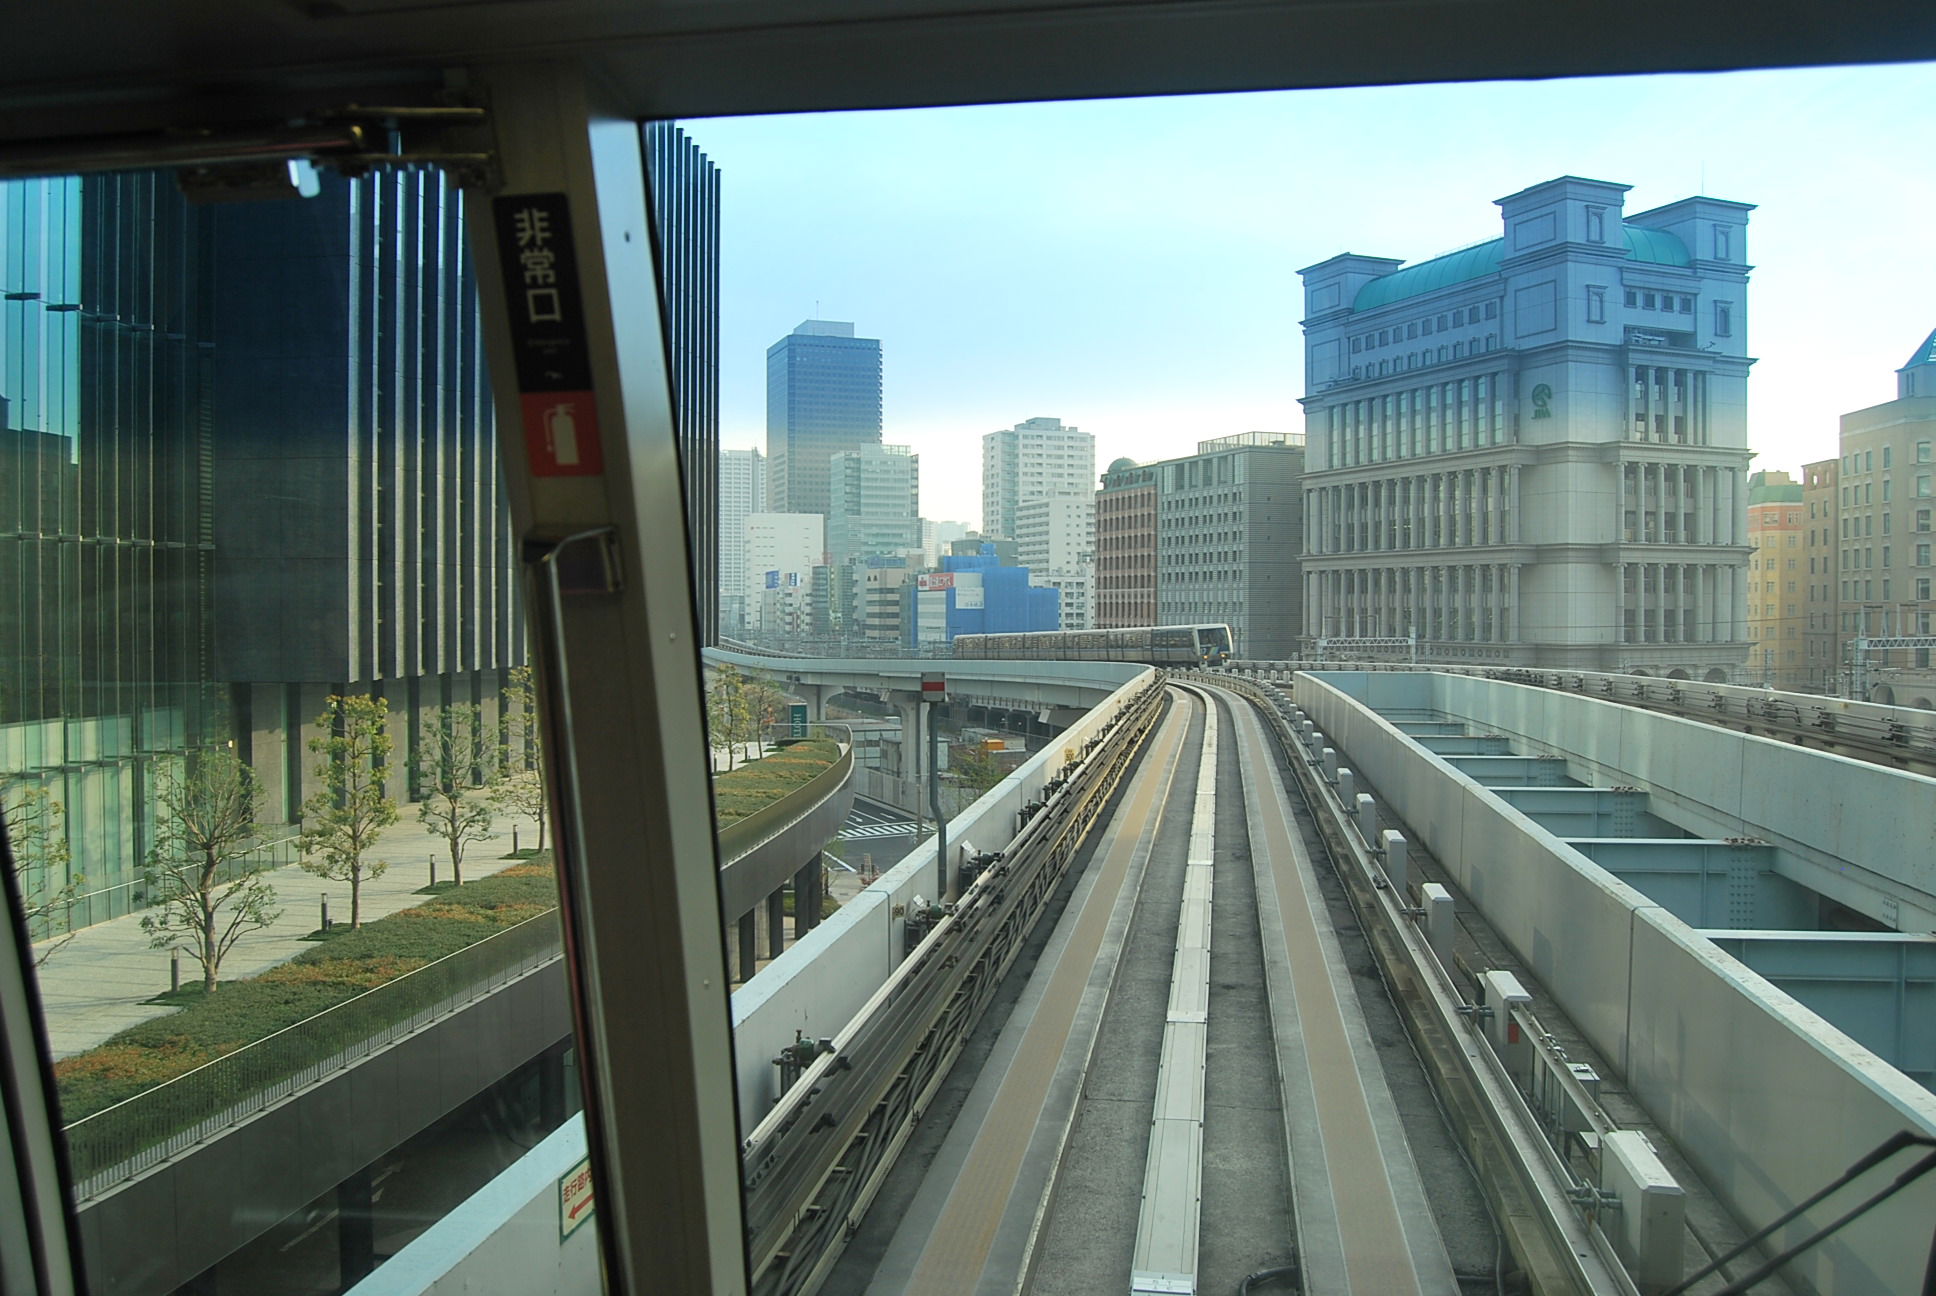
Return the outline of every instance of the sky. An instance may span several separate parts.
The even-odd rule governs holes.
[[[1197,441],[1249,430],[1302,430],[1301,268],[1346,251],[1418,261],[1501,234],[1496,198],[1567,173],[1631,185],[1625,210],[1637,213],[1696,193],[1757,204],[1747,227],[1750,438],[1757,468],[1789,469],[1835,455],[1838,415],[1895,398],[1895,371],[1936,325],[1935,185],[1922,126],[1936,88],[1936,65],[1921,65],[1352,89],[686,121],[683,126],[722,171],[721,445],[765,446],[765,349],[808,317],[846,321],[883,344],[884,440],[920,453],[923,517],[980,521],[980,436],[1037,415],[1054,416],[1095,435],[1098,471],[1120,455],[1144,461],[1194,452]]]

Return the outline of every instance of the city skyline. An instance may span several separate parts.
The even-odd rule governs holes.
[[[1057,417],[1096,433],[1098,464],[1186,455],[1198,439],[1256,430],[1303,431],[1296,269],[1344,251],[1416,262],[1497,235],[1496,199],[1556,174],[1631,182],[1630,211],[1701,194],[1758,204],[1747,354],[1759,358],[1749,385],[1749,436],[1758,468],[1791,469],[1832,453],[1840,414],[1891,399],[1887,376],[1931,326],[1936,270],[1913,253],[1933,185],[1898,160],[1904,116],[1936,83],[1930,65],[1360,89],[685,122],[725,172],[721,444],[759,444],[764,408],[762,349],[802,316],[847,319],[884,344],[884,436],[927,457],[922,515],[980,522],[979,437],[1032,416]]]

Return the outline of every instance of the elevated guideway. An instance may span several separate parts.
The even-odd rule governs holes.
[[[1292,689],[1314,762],[1373,804],[1373,814],[1436,857],[1461,905],[1471,904],[1606,1061],[1613,1074],[1736,1216],[1753,1227],[1774,1220],[1895,1133],[1936,1137],[1930,1004],[1931,928],[1936,925],[1936,782],[1922,776],[1544,687],[1441,672],[1300,673]],[[1798,1290],[1831,1293],[1918,1290],[1929,1257],[1936,1185],[1924,1179],[1793,1261],[1784,1271]],[[1777,1231],[1770,1246],[1798,1244],[1860,1196],[1819,1206]]]

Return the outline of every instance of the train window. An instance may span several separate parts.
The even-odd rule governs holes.
[[[1234,650],[1287,659],[1316,636],[1393,639],[1429,625],[1440,652],[1492,663],[1497,631],[1653,646],[1697,640],[1725,675],[1750,636],[1687,602],[1718,583],[1643,554],[1602,584],[1629,601],[1577,625],[1577,600],[1531,617],[1492,537],[1517,533],[1506,457],[1571,418],[1565,392],[1528,380],[1482,465],[1438,421],[1441,403],[1512,385],[1485,352],[1454,344],[1443,383],[1338,359],[1524,252],[1565,244],[1578,206],[1653,286],[1698,275],[1722,236],[1736,283],[1749,259],[1747,205],[1781,208],[1759,264],[1847,300],[1847,191],[1862,191],[1865,241],[1916,246],[1921,176],[1894,163],[1892,127],[1932,88],[1928,66],[1884,67],[629,123],[636,194],[542,162],[549,126],[517,124],[509,188],[486,204],[423,167],[323,176],[307,199],[191,205],[161,172],[0,180],[0,801],[33,952],[87,1268],[95,1290],[347,1291],[502,1173],[543,1171],[547,1244],[613,1242],[594,1190],[641,1137],[615,1093],[684,1085],[704,1120],[679,1148],[739,1170],[774,1132],[761,1123],[801,1077],[831,1071],[839,1029],[731,1035],[845,930],[876,921],[885,977],[960,891],[968,841],[905,894],[870,889],[1007,773],[991,753],[1049,754],[1072,706],[978,688],[1005,676],[984,659],[1116,655],[1189,666]],[[1740,430],[1771,463],[1830,457],[1799,434],[1871,401],[1869,364],[1925,336],[1924,294],[1880,292],[1832,325],[1772,292],[1756,299],[1753,403],[1794,415]],[[1431,471],[1294,487],[1256,457],[1300,440],[1285,411],[1286,354],[1294,387],[1340,428],[1429,407]],[[1340,564],[1287,575],[1302,507],[1331,529],[1395,500],[1485,559],[1366,583]],[[1720,367],[1694,335],[1629,327],[1624,426],[1649,426],[1684,375],[1744,374],[1748,308],[1735,296]],[[1695,195],[1685,173],[1631,156],[1633,134],[1695,119],[1736,122],[1721,200]],[[755,1183],[743,1201],[763,1290],[801,1290],[789,1227],[826,1253],[846,1218],[802,1202],[777,1225]],[[1077,503],[1026,545],[981,470],[1008,434],[1042,438],[1035,484]],[[1147,464],[1140,550],[1100,554],[1093,505],[1099,463]],[[576,254],[642,291],[580,304],[595,320],[577,338],[512,329],[567,322],[554,279]],[[1683,466],[1638,462],[1619,488],[1642,536],[1696,535],[1663,513]],[[1284,311],[1283,265],[1306,265],[1302,318],[1348,307],[1366,316],[1307,353]],[[1530,281],[1514,288],[1501,337],[1551,339],[1568,305]],[[1055,638],[1032,633],[1100,623],[1100,570],[1145,577],[1133,622]],[[663,1054],[623,1035],[627,995],[691,1029]],[[1179,525],[1206,475],[1220,486],[1220,549]],[[1513,121],[1512,157],[1559,158],[1547,175],[1470,149]],[[585,751],[561,824],[544,772]],[[560,892],[550,852],[577,832],[587,866]],[[1397,174],[1440,204],[1358,202]],[[1821,646],[1821,689],[1853,687],[1841,642]],[[567,527],[596,477],[617,520]],[[1299,474],[1339,469],[1323,437],[1297,449]],[[1500,212],[1493,200],[1545,184],[1554,207]],[[951,652],[966,665],[930,707],[922,685]],[[643,856],[683,870],[663,894],[640,882]],[[738,1228],[742,1186],[731,1173],[708,1186]],[[1019,804],[978,832],[984,853],[1015,833]],[[573,913],[586,961],[565,966],[559,909]],[[1860,617],[1898,629],[1927,612],[1889,607]],[[1913,644],[1876,668],[1915,671]]]
[[[464,224],[475,216],[435,170],[321,176],[313,197],[279,202],[192,204],[166,172],[0,181],[0,532],[0,570],[10,609],[0,636],[0,799],[34,964],[86,1273],[93,1290],[339,1292],[571,1123],[579,1106],[574,1035],[564,1002],[552,825],[544,809],[526,625]]]

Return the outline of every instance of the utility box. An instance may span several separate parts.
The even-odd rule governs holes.
[[[1601,1142],[1600,1189],[1618,1199],[1618,1210],[1601,1214],[1600,1225],[1642,1296],[1655,1296],[1681,1282],[1686,1195],[1659,1159],[1644,1134],[1636,1130],[1621,1130],[1606,1134]]]
[[[1514,1008],[1531,1004],[1531,996],[1510,972],[1491,969],[1482,978],[1483,1005],[1488,1011],[1484,1026],[1487,1040],[1522,1093],[1529,1091],[1533,1060],[1533,1043],[1526,1038],[1513,1013]]]

